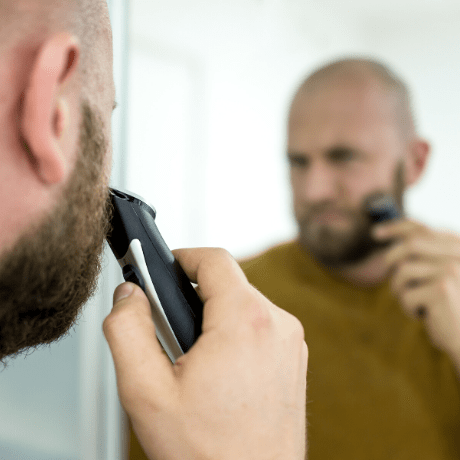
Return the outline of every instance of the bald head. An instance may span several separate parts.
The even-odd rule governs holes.
[[[402,135],[406,138],[411,138],[415,135],[414,118],[412,112],[409,92],[404,82],[390,69],[381,63],[368,59],[354,59],[350,58],[335,61],[317,70],[306,78],[300,86],[293,100],[293,106],[306,96],[331,89],[339,85],[355,89],[364,93],[377,89],[386,94],[388,99],[394,103],[394,109],[395,121]]]
[[[82,77],[82,82],[89,92],[91,76],[97,72],[101,49],[97,44],[102,42],[111,43],[112,38],[109,15],[106,0],[1,0],[0,5],[0,50],[17,49],[40,46],[43,40],[53,34],[65,31],[70,33],[77,38],[81,46],[80,53],[81,66],[79,66],[79,71]]]
[[[405,189],[418,181],[425,167],[429,152],[429,144],[417,136],[414,129],[407,90],[402,81],[383,65],[369,60],[346,59],[332,63],[316,71],[304,81],[295,96],[290,110],[288,132],[288,149],[295,216],[299,224],[299,234],[302,245],[318,259],[327,265],[343,267],[361,262],[379,249],[372,238],[370,222],[363,206],[370,197],[377,193],[392,196],[403,210],[403,194]]]
[[[66,30],[77,34],[80,39],[89,43],[98,28],[110,26],[106,0],[3,0],[0,4],[0,22],[2,26],[0,33],[0,42],[10,41],[15,39],[22,34],[31,35],[46,31],[51,32],[59,30]],[[85,39],[85,34],[90,36]]]

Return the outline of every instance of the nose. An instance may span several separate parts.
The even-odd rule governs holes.
[[[310,204],[328,201],[335,199],[338,192],[338,181],[334,170],[324,162],[315,160],[305,172],[301,176],[297,185],[297,193],[300,193],[303,199],[311,203]]]

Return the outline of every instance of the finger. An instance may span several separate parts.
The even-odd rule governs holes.
[[[398,241],[393,244],[387,251],[384,259],[384,263],[387,267],[392,273],[398,270],[399,267],[404,263],[414,259],[414,255],[412,250],[410,246],[403,241]]]
[[[428,283],[406,290],[400,297],[400,303],[405,313],[410,317],[418,319],[426,319],[430,314],[430,310],[435,307],[435,301],[433,301],[433,283]]]
[[[120,399],[128,414],[143,404],[142,397],[148,394],[150,404],[160,403],[166,395],[174,386],[173,372],[171,363],[163,352],[155,334],[155,327],[152,319],[149,301],[142,290],[137,286],[131,283],[124,283],[116,289],[114,296],[114,306],[112,311],[106,318],[103,325],[103,330],[114,360]]]
[[[460,241],[455,241],[449,238],[429,236],[427,237],[412,237],[394,244],[388,251],[385,257],[385,262],[388,267],[393,267],[400,264],[405,261],[411,259],[424,259],[428,262],[431,261],[437,263],[451,263],[456,261],[460,261]]]
[[[391,287],[393,292],[397,295],[401,295],[404,290],[414,288],[420,285],[428,282],[439,276],[441,269],[440,264],[432,263],[428,263],[424,261],[416,260],[406,260],[397,266],[399,267],[394,270],[391,276]]]
[[[413,220],[405,219],[398,219],[379,224],[374,225],[372,229],[372,233],[374,238],[380,240],[384,240],[404,237],[416,233],[421,234],[430,232],[430,229],[420,223]]]
[[[250,285],[238,264],[228,252],[222,249],[210,248],[200,248],[196,249],[183,249],[172,251],[190,279],[198,283],[200,296],[204,303],[204,307],[202,329],[204,333],[214,329],[227,332],[241,325],[242,318],[247,322],[253,321],[257,322],[262,318],[269,318],[275,306]]]
[[[204,303],[216,297],[222,297],[229,293],[234,293],[236,289],[248,286],[248,283],[244,274],[239,266],[232,256],[225,250],[218,248],[197,248],[193,249],[177,249],[172,252],[191,281],[198,284],[200,295]]]

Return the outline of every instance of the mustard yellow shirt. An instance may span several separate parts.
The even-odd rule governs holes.
[[[460,380],[448,356],[434,347],[425,331],[423,321],[408,319],[391,293],[387,282],[372,288],[357,287],[333,275],[318,264],[295,241],[272,248],[258,257],[240,263],[249,281],[274,303],[297,317],[303,325],[309,352],[307,387],[308,460],[437,460],[460,459]]]

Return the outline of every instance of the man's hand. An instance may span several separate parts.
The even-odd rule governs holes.
[[[380,240],[396,240],[386,255],[386,262],[390,271],[391,286],[393,291],[398,297],[404,309],[409,316],[423,318],[428,333],[435,345],[449,354],[460,372],[460,238],[454,234],[432,230],[421,224],[410,220],[402,220],[394,223],[382,224],[375,228],[374,236]]]
[[[306,428],[306,376],[308,353],[300,321],[272,304],[247,282],[238,265],[226,251],[216,249],[174,250],[176,257],[191,280],[197,283],[204,306],[203,332],[194,346],[173,365],[163,352],[156,338],[148,301],[141,289],[130,283],[124,283],[115,290],[113,310],[104,322],[104,331],[114,359],[120,399],[131,420],[140,442],[149,457],[156,460],[199,459],[214,460],[277,459],[304,460]]]

